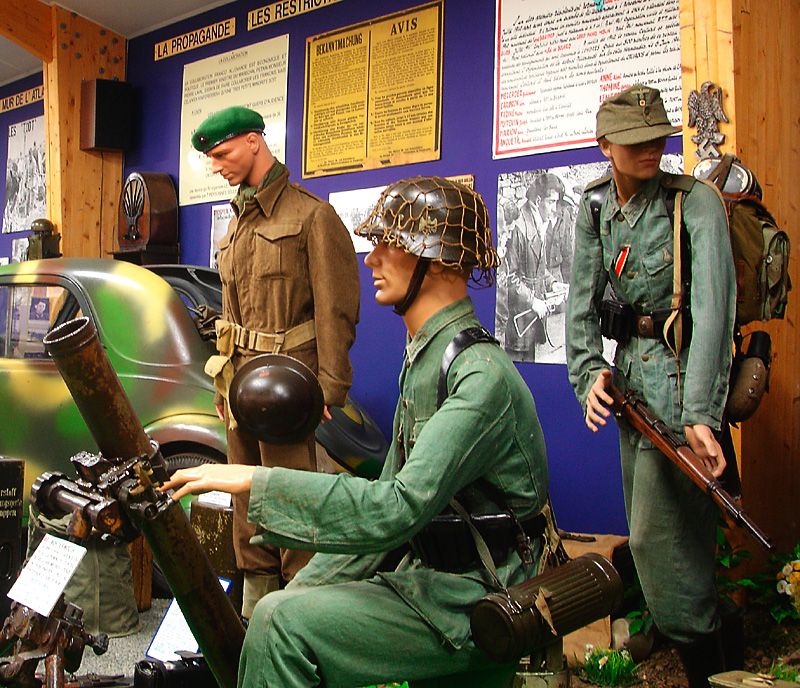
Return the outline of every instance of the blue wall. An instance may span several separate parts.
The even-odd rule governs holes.
[[[422,4],[407,0],[349,0],[250,32],[246,31],[247,12],[266,3],[259,0],[242,0],[135,39],[129,42],[128,80],[136,88],[140,101],[139,146],[126,157],[125,175],[133,171],[167,172],[178,180],[182,65],[288,32],[289,36],[286,161],[294,179],[325,199],[332,192],[383,185],[413,174],[447,175],[474,174],[477,190],[483,195],[494,216],[498,174],[526,169],[537,169],[602,160],[599,151],[593,148],[494,161],[491,156],[495,0],[445,0],[442,142],[441,160],[437,161],[302,181],[301,176],[304,63],[305,37]],[[568,383],[565,365],[519,364],[520,371],[533,392],[547,440],[553,500],[561,528],[591,532],[626,532],[615,428],[593,435],[583,425],[580,408]],[[352,392],[389,435],[404,337],[402,321],[390,311],[374,304],[370,273],[361,265],[361,318],[352,355],[355,372]],[[154,43],[231,16],[236,16],[236,37],[157,62],[153,61]],[[180,208],[180,233],[182,262],[208,264],[210,203]],[[494,324],[495,289],[472,292],[479,318],[490,328]]]
[[[305,37],[422,4],[411,0],[349,0],[250,32],[246,30],[247,11],[266,4],[266,0],[241,0],[129,41],[128,79],[137,92],[138,144],[126,157],[124,175],[134,171],[167,172],[178,182],[182,71],[184,64],[286,33],[290,34],[287,106],[287,161],[294,179],[325,199],[331,192],[384,185],[411,174],[449,175],[474,173],[476,188],[485,198],[494,218],[498,174],[600,161],[603,156],[594,148],[492,161],[491,153],[495,0],[445,0],[442,154],[439,161],[347,174],[303,181],[301,177],[304,55]],[[519,364],[519,369],[534,394],[547,441],[553,499],[561,528],[589,532],[626,532],[615,428],[608,428],[594,436],[585,427],[563,365]],[[397,375],[405,333],[401,319],[374,303],[370,272],[361,266],[361,318],[352,355],[355,372],[353,393],[388,434],[397,393]],[[235,37],[157,62],[153,61],[154,43],[235,15],[238,32]],[[180,233],[182,262],[208,265],[210,203],[180,208]],[[4,168],[7,124],[43,113],[41,103],[0,116],[0,165]],[[491,328],[494,322],[495,292],[491,289],[472,292],[480,319]],[[41,82],[41,74],[1,89],[0,96],[28,88]],[[10,243],[5,235],[0,238],[0,255],[10,254]],[[680,139],[670,140],[668,151],[679,151]]]
[[[2,221],[3,211],[6,201],[6,186],[5,181],[8,153],[8,126],[44,115],[44,102],[40,101],[15,109],[0,114],[0,173],[2,181],[0,181],[0,225]],[[42,85],[43,81],[43,73],[39,73],[0,87],[0,100]],[[30,236],[30,231],[0,234],[0,256],[11,257],[12,240]]]

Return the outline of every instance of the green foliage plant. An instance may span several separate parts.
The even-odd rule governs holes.
[[[615,650],[600,648],[595,648],[591,645],[587,645],[582,668],[580,672],[582,679],[596,685],[613,687],[634,685],[639,680],[635,674],[637,666],[627,650]]]
[[[774,662],[770,668],[769,672],[774,678],[797,683],[800,683],[800,668],[796,666],[785,665],[779,660]]]

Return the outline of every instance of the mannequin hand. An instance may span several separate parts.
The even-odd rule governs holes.
[[[220,464],[210,463],[176,471],[169,480],[162,485],[161,491],[175,489],[172,500],[177,501],[182,497],[189,494],[197,494],[214,490],[235,494],[250,492],[253,474],[255,470],[254,466],[235,464]]]
[[[723,473],[726,463],[721,447],[715,438],[711,429],[707,425],[697,424],[692,426],[684,426],[685,433],[687,441],[690,447],[698,457],[702,460],[704,465],[712,474],[715,478],[719,478]]]
[[[596,433],[600,428],[597,426],[605,426],[611,413],[608,407],[614,402],[605,390],[607,386],[611,381],[612,375],[610,369],[602,369],[598,375],[587,396],[585,422],[588,428]]]

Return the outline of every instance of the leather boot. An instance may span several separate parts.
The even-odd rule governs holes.
[[[677,643],[676,646],[687,676],[689,688],[708,688],[709,684],[708,677],[725,670],[725,664],[720,632],[716,631],[710,634],[700,637],[692,643]]]
[[[241,616],[249,620],[255,606],[260,599],[270,592],[277,591],[280,587],[280,576],[277,574],[263,574],[252,572],[244,572],[243,597]]]

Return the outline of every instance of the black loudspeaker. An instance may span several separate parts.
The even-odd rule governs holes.
[[[131,148],[132,136],[134,99],[132,86],[126,82],[104,79],[82,80],[81,87],[81,103],[80,107],[81,125],[80,131],[81,139],[80,150],[112,150],[123,151]]]

